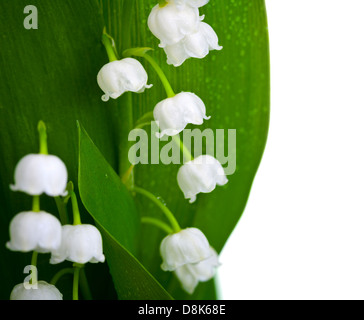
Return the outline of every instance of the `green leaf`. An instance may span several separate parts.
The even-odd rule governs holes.
[[[134,256],[138,238],[140,219],[131,196],[119,177],[106,161],[98,149],[94,144],[83,127],[79,124],[79,188],[82,201],[84,205],[102,231],[103,236],[106,259],[110,269],[119,299],[170,299],[171,297],[137,260]]]

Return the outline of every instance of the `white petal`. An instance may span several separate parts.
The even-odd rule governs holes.
[[[180,232],[172,234],[164,238],[160,247],[160,251],[163,261],[161,268],[165,271],[171,271],[175,270],[183,265],[191,263],[196,263],[206,259],[212,255],[208,241],[203,233],[198,228],[188,228],[180,231]]]
[[[15,251],[20,251],[24,252],[35,251],[43,253],[50,252],[59,248],[61,244],[62,234],[62,228],[58,219],[51,214],[43,211],[38,212],[22,212],[16,215],[12,220],[10,224],[10,240],[6,245],[8,249]]]
[[[33,154],[29,154],[21,159],[17,165],[15,171],[15,185],[9,187],[14,191],[21,191],[29,194],[30,195],[38,195],[45,193],[50,196],[64,196],[68,178],[67,169],[64,163],[57,157],[53,155]]]
[[[208,155],[202,155],[195,159],[184,164],[179,170],[177,174],[177,178],[178,184],[183,193],[186,199],[190,199],[190,203],[195,202],[197,193],[208,193],[213,191],[216,187],[216,185],[225,185],[228,181],[224,172],[224,170],[219,161],[213,157]]]
[[[199,31],[193,34],[186,36],[184,42],[184,46],[187,53],[190,57],[198,58],[202,58],[206,57],[210,50],[220,50],[223,48],[218,45],[218,37],[212,27],[206,23],[201,22],[199,29]]]
[[[37,281],[37,288],[26,289],[23,282],[15,286],[12,291],[10,296],[10,300],[63,300],[63,296],[60,292],[55,286],[48,283],[44,281]]]
[[[171,2],[162,8],[157,5],[153,8],[148,18],[148,26],[151,31],[161,42],[159,47],[164,47],[168,45],[172,45],[182,40],[187,35],[198,31],[200,20],[198,9],[188,6],[184,6],[182,10],[176,6],[175,2]]]
[[[184,45],[183,41],[178,42],[178,43],[164,47],[164,50],[167,56],[167,63],[176,67],[181,66],[184,62],[184,61],[190,57],[186,51]]]
[[[62,243],[59,249],[52,252],[50,263],[55,264],[62,262],[66,260],[82,264],[89,262],[94,263],[105,261],[102,248],[102,238],[98,229],[92,225],[84,224],[80,225],[64,225],[62,228]]]

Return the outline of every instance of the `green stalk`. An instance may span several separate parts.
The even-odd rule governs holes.
[[[113,45],[112,38],[107,34],[105,28],[102,37],[102,42],[105,48],[110,62],[116,61],[119,60],[116,54],[115,49]]]
[[[155,226],[161,229],[167,233],[170,234],[174,233],[174,230],[169,226],[165,223],[157,219],[148,217],[142,217],[141,220],[142,223],[146,224],[150,224]]]
[[[144,189],[138,187],[134,187],[130,190],[143,195],[148,198],[158,206],[162,211],[171,224],[172,228],[175,233],[179,232],[181,229],[178,223],[178,222],[171,211],[155,196],[150,192]]]
[[[39,121],[38,126],[39,137],[40,151],[39,153],[41,154],[48,155],[47,137],[46,126],[44,122],[43,121]]]

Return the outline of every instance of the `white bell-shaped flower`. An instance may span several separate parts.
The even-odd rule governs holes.
[[[199,282],[205,282],[213,278],[216,272],[216,268],[220,265],[216,251],[210,246],[211,253],[210,257],[197,263],[193,264],[187,264],[180,267],[175,270],[175,274],[181,283],[184,290],[190,294],[192,294]]]
[[[173,271],[182,266],[188,264],[195,264],[209,258],[212,254],[208,240],[200,230],[196,228],[188,228],[182,230],[177,233],[171,234],[163,239],[160,246],[160,251],[163,261],[161,268],[165,271]]]
[[[210,50],[221,50],[223,46],[219,46],[218,41],[218,37],[212,27],[206,23],[201,22],[198,31],[192,34],[187,35],[184,39],[177,43],[170,45],[166,46],[164,49],[167,55],[167,63],[175,66],[176,67],[182,65],[185,60],[189,58],[198,58],[202,59],[208,55]]]
[[[161,133],[157,136],[162,137],[165,135],[172,136],[181,132],[189,123],[197,125],[201,125],[204,119],[208,120],[211,118],[206,116],[206,108],[202,100],[195,94],[188,92],[182,92],[171,98],[168,98],[158,103],[154,109],[153,113],[155,120],[158,123]]]
[[[23,283],[16,285],[13,289],[10,296],[10,300],[63,300],[63,296],[60,292],[55,286],[50,284],[45,281],[37,281],[37,288],[26,288]]]
[[[197,193],[208,193],[213,191],[216,187],[216,185],[223,186],[228,182],[223,168],[219,161],[210,155],[201,155],[195,159],[184,164],[179,170],[177,174],[177,178],[178,184],[186,199],[190,199],[190,203],[195,202]]]
[[[103,262],[105,261],[105,256],[103,255],[102,240],[101,234],[95,226],[87,224],[81,224],[79,225],[64,225],[62,228],[62,242],[60,247],[56,250],[52,252],[50,263],[55,264],[60,263],[66,260],[77,263],[84,264],[88,262],[94,263]]]
[[[15,171],[15,185],[10,186],[11,190],[16,191],[21,191],[33,196],[39,195],[45,193],[49,196],[55,197],[56,196],[64,196],[67,194],[66,190],[68,175],[66,166],[57,156],[40,154],[29,154],[22,158],[17,165]]]
[[[187,35],[194,33],[198,31],[201,19],[199,15],[198,7],[184,6],[177,6],[174,1],[169,1],[165,6],[161,7],[157,5],[153,8],[148,18],[148,26],[151,31],[160,41],[160,47],[164,48],[166,46],[175,44],[182,40]]]
[[[50,252],[59,248],[61,244],[62,236],[62,228],[61,224],[57,218],[51,214],[43,211],[38,212],[22,212],[18,214],[11,220],[10,227],[10,241],[6,243],[7,248],[13,251],[19,251],[23,252],[36,251],[42,253]]]
[[[102,96],[102,100],[106,102],[111,98],[115,99],[119,97],[124,93],[128,91],[139,93],[144,92],[145,89],[153,86],[147,84],[148,78],[147,73],[142,65],[138,60],[131,58],[126,58],[124,59],[110,62],[102,67],[97,76],[97,81],[100,87],[105,94]]]

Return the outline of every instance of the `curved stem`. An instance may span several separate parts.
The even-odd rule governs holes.
[[[50,282],[50,284],[54,285],[58,282],[61,277],[67,274],[73,274],[74,272],[74,268],[64,268],[57,272],[53,277]]]
[[[102,36],[102,42],[106,50],[110,62],[116,61],[119,60],[115,52],[115,49],[113,45],[112,39],[106,32],[104,28],[104,32]]]
[[[192,161],[194,159],[190,151],[183,143],[179,136],[180,135],[174,135],[173,137],[172,135],[172,140],[177,144],[182,151],[184,157],[186,161],[187,162]]]
[[[142,217],[141,220],[142,223],[149,224],[153,225],[163,230],[167,233],[170,234],[174,233],[174,230],[169,226],[165,223],[157,219],[148,217]]]
[[[176,96],[166,76],[163,71],[160,67],[150,55],[146,53],[144,53],[142,57],[144,57],[151,65],[158,75],[164,87],[168,97],[169,98]]]
[[[31,261],[31,265],[35,267],[37,266],[38,251],[37,253],[37,251],[33,251]]]
[[[142,195],[143,195],[148,198],[153,202],[162,210],[166,217],[169,221],[172,227],[174,232],[179,232],[181,229],[178,223],[178,222],[171,211],[155,196],[150,192],[141,188],[137,187],[133,187],[131,190]]]

